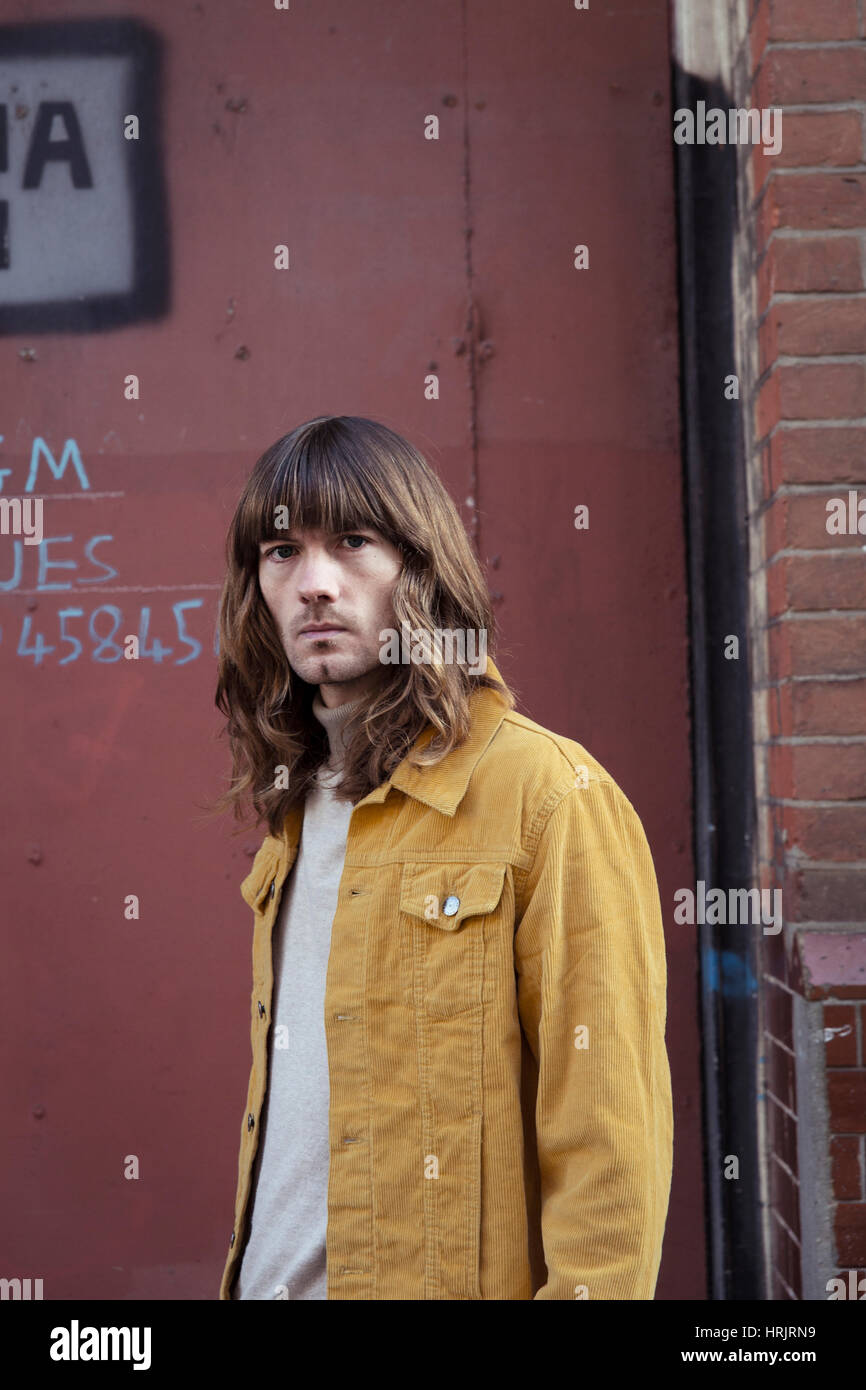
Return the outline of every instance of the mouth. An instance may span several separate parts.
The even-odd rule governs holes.
[[[334,636],[345,631],[343,627],[329,626],[314,626],[301,629],[299,635],[311,638],[318,638]]]

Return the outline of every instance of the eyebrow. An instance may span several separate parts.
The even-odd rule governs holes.
[[[298,537],[298,531],[304,528],[296,528],[274,533],[260,540],[259,547],[269,545],[276,542],[285,544],[294,543]],[[373,524],[362,523],[357,525],[347,527],[334,531],[326,532],[328,538],[332,538],[369,531],[375,535],[382,535]]]

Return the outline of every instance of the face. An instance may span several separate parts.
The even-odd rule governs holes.
[[[376,688],[383,678],[380,631],[395,626],[391,597],[403,564],[399,550],[373,528],[339,534],[306,528],[287,532],[285,538],[260,543],[259,576],[260,589],[277,628],[291,669],[306,682],[319,685],[321,699],[328,708],[352,701]],[[315,624],[321,631],[303,631]]]

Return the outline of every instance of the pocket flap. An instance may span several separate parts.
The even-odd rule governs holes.
[[[422,864],[406,864],[402,872],[400,910],[442,930],[455,931],[468,918],[489,913],[495,909],[501,898],[506,867],[504,863],[458,864],[444,863],[440,865]]]

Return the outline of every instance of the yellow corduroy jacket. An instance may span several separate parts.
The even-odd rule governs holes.
[[[583,747],[508,709],[497,691],[473,692],[471,735],[437,766],[418,770],[403,760],[389,779],[353,806],[331,940],[324,1007],[330,1083],[326,1297],[339,1300],[648,1300],[654,1297],[670,1191],[673,1118],[666,1040],[666,960],[659,896],[650,850],[637,814],[618,786]],[[280,837],[267,835],[240,890],[253,912],[252,1069],[242,1125],[234,1224],[218,1297],[228,1301],[248,1232],[252,1174],[266,1089],[273,976],[271,938],[283,888],[296,856],[304,812],[290,814]]]

